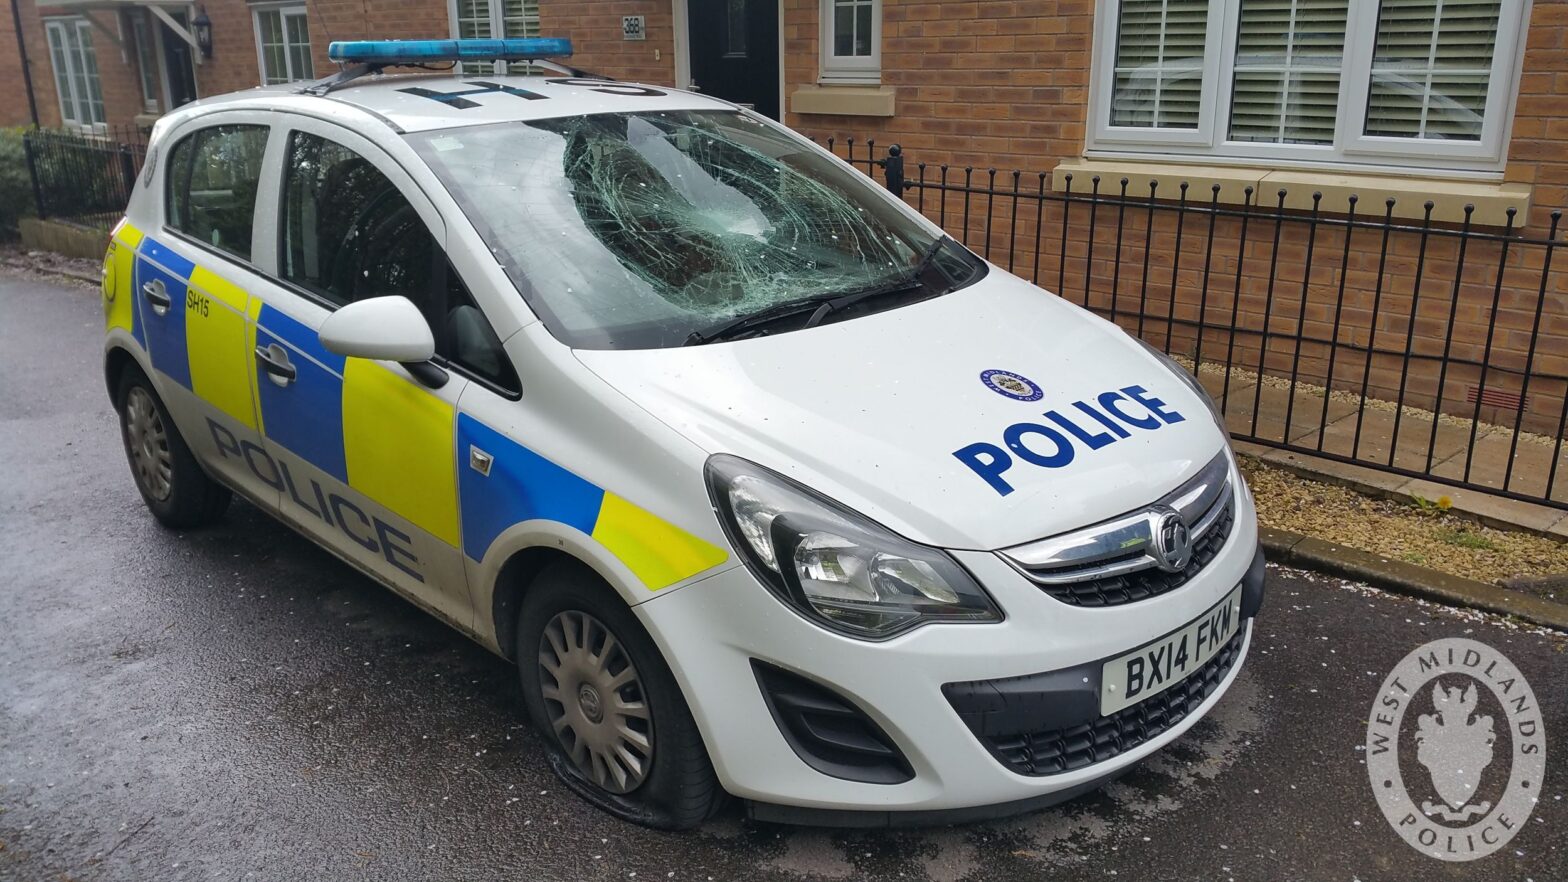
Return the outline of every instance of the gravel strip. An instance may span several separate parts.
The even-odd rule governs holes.
[[[1247,457],[1237,457],[1256,500],[1260,521],[1263,525],[1307,535],[1474,580],[1506,585],[1552,600],[1568,602],[1568,594],[1551,583],[1531,584],[1514,582],[1568,573],[1568,544],[1538,535],[1493,529],[1433,507],[1427,509],[1408,503],[1370,497],[1340,486],[1313,481]]]

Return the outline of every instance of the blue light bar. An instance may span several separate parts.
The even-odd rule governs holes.
[[[570,57],[573,53],[571,41],[566,38],[511,38],[506,39],[393,40],[383,41],[335,41],[329,44],[328,55],[332,61],[381,65],[416,64],[449,61],[524,61]]]

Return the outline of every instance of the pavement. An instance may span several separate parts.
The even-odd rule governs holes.
[[[1568,789],[1561,757],[1568,755],[1568,637],[1476,611],[1454,609],[1296,570],[1270,568],[1268,596],[1245,668],[1214,712],[1168,749],[1105,790],[1057,808],[1006,821],[890,834],[748,824],[734,807],[694,834],[660,833],[626,825],[587,807],[547,773],[539,737],[526,725],[513,669],[250,507],[237,503],[221,526],[189,534],[164,531],[144,511],[125,465],[99,368],[101,318],[93,289],[0,275],[0,557],[10,578],[0,592],[0,880],[649,880],[1212,880],[1568,880]],[[1503,852],[1470,864],[1445,863],[1420,855],[1395,835],[1375,804],[1362,755],[1368,715],[1383,678],[1404,655],[1426,641],[1451,635],[1480,640],[1505,653],[1533,683],[1547,735],[1547,772],[1533,814]]]
[[[1396,403],[1369,398],[1364,409],[1355,394],[1338,390],[1325,402],[1322,387],[1269,377],[1258,390],[1254,372],[1234,369],[1227,389],[1224,365],[1205,363],[1200,374],[1203,384],[1225,408],[1227,425],[1233,435],[1293,443],[1298,451],[1247,441],[1233,441],[1236,451],[1312,479],[1340,484],[1370,495],[1402,500],[1449,498],[1452,512],[1497,528],[1530,531],[1568,542],[1568,446],[1551,437],[1526,432],[1516,435],[1510,427],[1481,422],[1473,428],[1470,418],[1444,414],[1433,432],[1433,413],[1406,405],[1396,422]],[[1392,463],[1395,467],[1473,483],[1474,487],[1459,487],[1312,454],[1313,450],[1372,463]],[[1543,501],[1537,502],[1498,495],[1503,489]]]

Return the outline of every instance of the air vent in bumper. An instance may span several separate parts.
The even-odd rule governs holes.
[[[898,784],[913,778],[912,768],[896,745],[875,722],[851,702],[824,686],[754,659],[752,665],[768,707],[786,740],[801,759],[819,772],[841,779],[878,784]]]

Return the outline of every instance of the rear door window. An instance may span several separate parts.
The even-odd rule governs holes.
[[[203,244],[248,261],[251,256],[251,237],[259,181],[269,128],[261,125],[222,125],[199,130],[175,145],[169,163],[166,218],[169,227]]]

